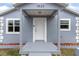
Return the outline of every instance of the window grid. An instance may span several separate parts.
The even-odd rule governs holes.
[[[70,19],[60,19],[60,30],[63,31],[70,31],[70,26],[71,28],[70,23]]]
[[[11,20],[13,21],[13,25],[8,25],[8,27],[13,27],[13,31],[11,32],[16,32],[15,29],[15,27],[21,27],[19,25],[21,24],[17,25],[15,23],[16,20]],[[9,21],[8,20],[8,22],[9,22]],[[19,23],[20,23],[20,22],[19,21]]]
[[[19,30],[20,30],[20,19],[13,18],[13,20],[11,17],[10,19],[6,19],[8,20],[7,23],[7,28],[8,26],[7,30],[6,29],[7,34],[19,34],[20,31],[16,31],[15,32],[15,27],[18,25],[15,24],[17,20],[18,22],[19,20],[18,24],[19,22],[18,29]],[[8,25],[10,20],[12,20],[12,24],[14,25]],[[9,30],[8,32],[9,29],[13,31],[10,32]],[[8,27],[12,27],[11,29]],[[13,30],[12,29],[13,27]]]

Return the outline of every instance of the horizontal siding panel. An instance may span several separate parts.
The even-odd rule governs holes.
[[[76,26],[79,26],[79,23],[76,23]]]
[[[2,43],[4,41],[0,39],[0,43]]]
[[[0,17],[0,43],[2,43],[4,38],[3,33],[4,32],[3,27],[4,26],[3,17]]]
[[[0,34],[3,34],[4,30],[0,30]]]
[[[4,37],[2,36],[0,36],[0,39],[4,39]]]
[[[79,36],[79,33],[75,34],[78,36]]]
[[[79,33],[79,30],[76,30],[76,33]]]
[[[0,26],[4,26],[4,23],[0,23]]]
[[[78,38],[77,43],[79,43],[79,39]]]
[[[3,27],[0,27],[0,30],[3,30]]]
[[[77,30],[79,30],[79,27],[77,25]]]
[[[77,22],[79,19],[79,17],[76,17]]]
[[[77,17],[76,20],[76,42],[79,42],[79,17]]]
[[[79,36],[76,36],[76,39],[79,39]]]

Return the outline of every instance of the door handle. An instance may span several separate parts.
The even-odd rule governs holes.
[[[36,33],[37,31],[37,29],[35,25],[33,25],[33,27],[35,31]]]

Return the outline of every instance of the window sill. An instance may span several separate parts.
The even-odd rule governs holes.
[[[70,31],[70,29],[60,29],[60,31]]]
[[[20,34],[20,32],[6,32],[6,34]]]

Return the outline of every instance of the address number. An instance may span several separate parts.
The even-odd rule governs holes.
[[[41,5],[37,5],[37,7],[42,8],[44,8],[44,5],[42,3]]]

